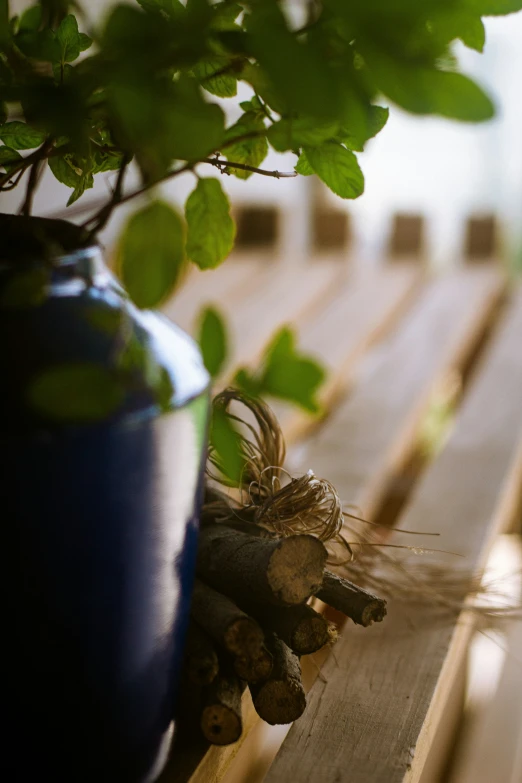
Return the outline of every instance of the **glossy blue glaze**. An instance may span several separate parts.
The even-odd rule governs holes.
[[[9,585],[7,593],[8,666],[3,743],[2,777],[12,781],[49,780],[55,783],[143,783],[154,778],[160,769],[171,734],[175,694],[193,576],[208,404],[208,379],[193,341],[158,315],[136,311],[101,264],[98,251],[89,250],[60,260],[44,303],[37,307],[0,308],[3,355],[0,391],[0,502]],[[134,383],[112,419],[87,425],[47,421],[28,406],[25,388],[38,373],[53,365],[73,361],[94,361],[110,367],[119,336],[94,328],[89,312],[124,310],[141,345],[168,372],[173,388],[170,410],[162,413],[146,383]],[[0,294],[13,270],[0,264]]]

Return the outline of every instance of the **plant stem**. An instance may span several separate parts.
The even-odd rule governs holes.
[[[23,159],[22,159],[17,163],[10,167],[10,171],[5,174],[0,176],[0,189],[4,190],[4,185],[8,184],[10,179],[19,172],[24,172],[36,160],[40,159],[40,148]]]
[[[0,190],[4,190],[4,185],[6,185],[13,176],[19,172],[24,172],[37,161],[40,161],[50,157],[50,153],[56,153],[56,150],[53,150],[53,141],[48,138],[41,146],[26,157],[11,166],[10,171],[5,174],[0,176]]]
[[[91,218],[87,221],[86,225],[95,222],[87,237],[88,240],[92,239],[98,232],[104,228],[116,206],[122,202],[122,191],[124,179],[126,172],[131,160],[131,155],[125,155],[119,170],[113,193],[110,201]]]
[[[231,162],[224,159],[214,158],[216,159],[208,158],[199,162],[207,163],[218,167],[222,171],[226,171],[227,168],[233,168],[250,172],[253,172],[265,176],[277,178],[293,178],[297,176],[297,172],[282,172],[275,170],[272,171],[258,168],[247,164],[236,162]]]
[[[218,157],[212,158],[205,158],[198,161],[189,162],[174,170],[169,172],[162,177],[135,190],[125,195],[122,195],[123,173],[132,159],[126,156],[120,170],[114,192],[109,202],[105,204],[82,224],[83,229],[88,229],[87,239],[91,240],[107,223],[113,211],[116,207],[149,191],[151,188],[170,180],[186,172],[193,170],[198,163],[205,163],[215,166],[222,172],[230,168],[234,168],[276,178],[292,178],[297,176],[297,172],[287,172],[271,171],[255,167],[239,162],[227,161]],[[237,143],[264,135],[263,131],[251,131],[229,140],[219,146],[223,150]]]
[[[53,146],[53,139],[49,137],[37,151],[40,153],[32,163],[30,167],[30,171],[27,185],[25,198],[20,210],[20,214],[28,217],[31,213],[33,199],[43,171],[43,162],[47,157]]]
[[[31,212],[34,195],[41,173],[41,160],[37,160],[31,165],[27,185],[25,199],[19,211],[21,215],[29,216]]]
[[[116,188],[109,204],[105,205],[91,217],[86,220],[81,226],[85,228],[94,223],[95,227],[89,231],[89,238],[92,238],[97,230],[96,225],[102,215],[104,215],[108,207],[110,207],[109,216],[116,206],[123,204],[136,197],[145,193],[153,187],[192,169],[195,163],[188,163],[183,166],[167,174],[151,183],[147,184],[128,194],[124,195],[120,193],[117,201],[115,200]]]
[[[13,190],[18,184],[25,171],[24,168],[17,173],[16,178],[15,180],[7,185],[0,189],[0,192],[7,192]]]

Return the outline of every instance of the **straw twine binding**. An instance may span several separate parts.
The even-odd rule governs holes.
[[[211,447],[209,454],[207,474],[213,486],[218,485],[237,489],[235,497],[213,488],[208,488],[202,518],[252,530],[254,526],[258,534],[281,537],[306,533],[316,536],[325,543],[329,552],[329,564],[337,570],[342,570],[349,579],[362,586],[398,600],[427,603],[444,615],[454,617],[464,610],[474,613],[489,623],[501,617],[513,616],[521,607],[509,605],[498,584],[484,582],[484,573],[473,574],[466,570],[431,561],[416,565],[404,557],[386,551],[384,547],[395,547],[407,555],[444,552],[423,547],[386,544],[378,532],[379,526],[363,518],[353,506],[343,504],[334,486],[326,479],[316,477],[312,470],[299,477],[292,477],[284,467],[286,450],[284,438],[276,417],[268,405],[233,388],[229,388],[214,397],[213,406],[224,411],[239,432],[239,445],[244,464],[239,484],[235,485],[223,475],[219,457]],[[415,531],[400,531],[414,535]]]

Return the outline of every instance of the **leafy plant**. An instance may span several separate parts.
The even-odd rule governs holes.
[[[181,216],[173,206],[153,200],[130,219],[119,245],[119,269],[131,295],[139,306],[152,307],[169,297],[188,261],[204,269],[218,266],[231,250],[236,233],[220,178],[201,176],[204,168],[245,179],[253,174],[274,177],[316,174],[340,198],[355,199],[364,191],[364,178],[356,155],[386,124],[389,111],[379,103],[393,103],[412,113],[433,114],[468,122],[481,122],[494,116],[493,102],[480,86],[458,71],[451,48],[456,39],[481,52],[485,38],[482,16],[507,14],[522,9],[522,0],[307,0],[297,4],[278,0],[145,0],[112,6],[102,25],[87,30],[80,2],[41,0],[19,16],[11,16],[8,0],[0,0],[0,175],[0,191],[25,184],[22,214],[30,215],[34,194],[45,166],[70,190],[69,205],[81,198],[101,172],[117,172],[113,192],[83,224],[85,244],[93,241],[117,206],[154,189],[157,184],[189,173],[197,179]],[[292,335],[286,329],[275,338],[259,373],[241,372],[235,379],[248,389],[292,399],[312,411],[318,407],[314,396],[321,374],[317,366],[297,353]],[[224,354],[215,317],[208,313],[202,327],[205,358],[211,370],[219,368]],[[281,172],[260,168],[270,148],[296,153],[295,171]],[[241,117],[228,128],[222,101],[235,101],[239,80],[250,86],[253,97],[240,103]],[[125,191],[125,178],[131,163],[138,168],[141,183],[135,191]]]

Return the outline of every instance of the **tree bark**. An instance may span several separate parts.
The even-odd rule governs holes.
[[[191,620],[187,633],[185,649],[185,669],[191,682],[201,686],[210,684],[216,676],[219,670],[219,666],[218,657],[212,641],[209,636],[195,621]]]
[[[318,590],[317,595],[322,601],[336,609],[352,619],[354,623],[367,627],[373,623],[382,621],[386,614],[386,601],[374,595],[343,578],[327,570],[325,570],[322,587]]]
[[[252,536],[217,524],[204,527],[201,532],[197,565],[198,576],[211,586],[237,601],[241,599],[273,604],[290,605],[303,603],[321,587],[327,552],[323,543],[311,535],[297,535],[275,540]]]
[[[242,611],[225,596],[196,579],[193,592],[191,607],[191,613],[194,620],[220,645],[233,655],[248,658],[260,654],[264,639],[264,634],[258,623]]]
[[[267,644],[273,656],[274,664],[270,678],[258,685],[251,685],[250,690],[255,708],[261,718],[271,725],[291,723],[302,715],[306,706],[306,698],[301,680],[301,671],[298,657],[274,634],[267,640]]]
[[[200,723],[201,729],[206,739],[214,745],[226,745],[236,742],[240,737],[242,730],[241,698],[243,689],[239,679],[233,674],[224,674],[220,673],[204,692],[204,703]]]

